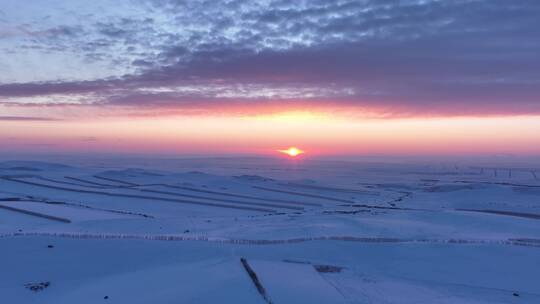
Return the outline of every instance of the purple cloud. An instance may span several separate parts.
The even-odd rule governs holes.
[[[53,79],[41,82],[0,83],[0,103],[16,104],[21,97],[41,97],[53,103],[57,94],[75,100],[85,96],[90,103],[100,107],[127,106],[144,111],[153,108],[189,109],[224,108],[241,104],[257,106],[261,105],[301,103],[348,108],[378,108],[394,115],[497,115],[540,114],[540,41],[536,38],[540,33],[540,3],[530,0],[515,2],[501,1],[327,1],[317,0],[294,3],[278,0],[265,4],[243,1],[216,2],[196,1],[184,2],[171,1],[139,1],[140,7],[147,15],[120,16],[78,25],[50,27],[62,36],[61,41],[44,38],[31,43],[35,46],[48,47],[62,45],[69,50],[78,52],[93,64],[107,62],[131,72],[118,76],[113,67],[110,77],[79,80]]]

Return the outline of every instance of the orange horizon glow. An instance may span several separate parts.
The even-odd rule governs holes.
[[[540,147],[540,116],[471,117],[385,119],[361,119],[322,112],[293,111],[277,114],[236,117],[232,116],[223,116],[129,117],[112,117],[81,120],[35,121],[0,121],[0,151],[97,152],[187,154],[245,154],[272,155],[277,147],[287,146],[291,142],[313,156],[336,154],[447,154],[511,153],[516,154],[540,155]]]

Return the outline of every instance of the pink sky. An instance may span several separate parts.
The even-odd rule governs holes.
[[[77,1],[59,0],[53,2],[3,1],[0,13],[0,151],[45,152],[103,152],[181,154],[248,154],[265,155],[293,145],[305,150],[307,155],[423,154],[540,154],[540,42],[540,6],[533,1],[515,1],[511,4],[495,1],[367,1],[173,1],[167,6],[159,1]]]
[[[104,152],[182,154],[256,154],[263,155],[274,154],[275,150],[295,146],[304,150],[310,155],[424,154],[442,155],[461,154],[491,154],[502,153],[525,154],[540,154],[540,116],[456,117],[363,118],[358,116],[334,112],[315,112],[294,110],[289,112],[240,115],[190,115],[139,117],[110,116],[106,117],[35,121],[27,120],[0,121],[0,131],[1,151],[48,152]]]

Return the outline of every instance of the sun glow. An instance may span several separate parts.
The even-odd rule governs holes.
[[[305,153],[305,152],[295,147],[291,147],[285,150],[279,150],[277,151],[288,155],[292,157],[295,157],[301,154]]]
[[[296,124],[325,121],[326,122],[334,120],[329,115],[323,112],[304,111],[295,111],[290,111],[268,114],[263,114],[243,117],[246,119],[261,121],[266,121],[279,123]]]

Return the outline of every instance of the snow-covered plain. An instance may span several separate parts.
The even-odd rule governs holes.
[[[328,161],[249,158],[200,158],[186,159],[134,160],[103,159],[97,160],[70,159],[64,162],[0,161],[0,303],[494,303],[540,303],[540,164],[533,162],[480,162]]]

